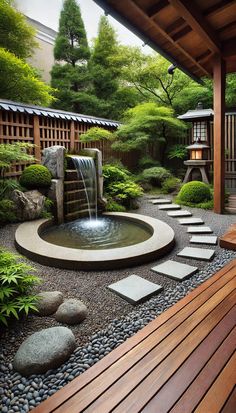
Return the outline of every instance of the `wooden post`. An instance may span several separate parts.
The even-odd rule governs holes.
[[[219,214],[223,213],[224,208],[225,176],[225,83],[226,77],[225,62],[220,56],[216,56],[213,69],[214,79],[214,212]]]
[[[34,149],[35,155],[36,160],[39,162],[41,161],[41,152],[40,137],[39,120],[39,119],[38,115],[34,115],[33,126],[33,132],[34,144],[36,145]]]
[[[70,129],[70,151],[73,152],[74,152],[75,148],[75,124],[74,120],[71,120]]]

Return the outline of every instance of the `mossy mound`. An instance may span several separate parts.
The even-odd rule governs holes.
[[[43,165],[35,164],[36,165],[31,165],[25,168],[20,178],[20,184],[24,187],[28,189],[45,188],[49,187],[51,184],[51,174],[49,170],[44,166]]]
[[[212,200],[212,194],[209,186],[206,184],[200,181],[193,181],[187,183],[183,185],[179,192],[175,201],[180,204],[183,205],[208,209],[212,208],[213,203]]]

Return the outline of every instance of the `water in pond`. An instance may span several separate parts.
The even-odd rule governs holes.
[[[136,244],[144,241],[151,237],[152,233],[152,229],[146,225],[129,220],[116,217],[102,217],[93,220],[87,219],[81,219],[57,226],[53,226],[43,230],[40,234],[41,238],[50,243],[65,247],[81,249],[88,249],[92,250],[97,249],[104,249],[124,247]]]

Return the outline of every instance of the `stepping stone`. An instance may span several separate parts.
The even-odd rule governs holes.
[[[157,199],[150,201],[154,204],[161,204],[159,205],[164,204],[170,204],[173,202],[169,199]]]
[[[213,256],[215,252],[215,250],[199,248],[186,247],[176,255],[187,258],[192,258],[198,260],[209,261]]]
[[[178,210],[182,208],[179,205],[175,204],[165,204],[157,207],[159,208],[157,209],[162,210]]]
[[[190,242],[192,243],[203,244],[216,245],[217,243],[217,236],[205,236],[195,235],[191,237]]]
[[[194,234],[195,233],[203,233],[201,234],[207,233],[211,233],[213,232],[210,227],[206,226],[201,226],[197,227],[193,226],[193,228],[191,225],[189,228],[188,226],[187,232],[190,233]]]
[[[198,224],[204,224],[204,221],[200,218],[196,218],[192,217],[194,218],[186,218],[180,219],[178,220],[181,225]]]
[[[168,216],[175,217],[183,217],[192,216],[192,213],[186,210],[180,210],[178,211],[172,211],[167,214]]]
[[[130,276],[108,286],[108,290],[109,289],[127,301],[132,304],[137,304],[149,298],[153,295],[162,290],[163,288],[162,286],[151,282],[143,278],[136,275],[130,275]]]
[[[165,262],[152,268],[153,271],[167,276],[176,280],[183,280],[190,276],[196,272],[197,272],[198,268],[196,267],[185,264],[170,260],[169,260]]]

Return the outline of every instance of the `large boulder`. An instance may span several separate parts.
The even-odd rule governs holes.
[[[51,328],[45,329],[35,333],[26,339],[19,348],[14,358],[13,363],[13,368],[24,376],[27,376],[33,374],[42,374],[51,369],[59,367],[62,363],[66,361],[74,350],[76,346],[75,338],[71,330],[66,327],[53,327]]]
[[[11,196],[11,198],[15,205],[15,212],[17,217],[19,221],[25,221],[37,219],[41,217],[44,206],[45,200],[45,196],[41,194],[38,190],[34,190],[25,192],[22,192],[18,190],[14,190]]]
[[[87,308],[83,302],[79,300],[75,299],[68,299],[63,303],[59,306],[55,314],[55,317],[58,322],[69,324],[75,324],[79,323],[85,319],[88,313]]]
[[[64,178],[64,167],[65,151],[66,151],[65,147],[59,145],[55,145],[44,149],[43,152],[42,160],[42,164],[48,168],[51,173],[53,178]]]
[[[38,312],[37,314],[44,316],[50,315],[56,312],[56,311],[60,304],[62,304],[63,300],[63,295],[61,292],[57,291],[45,291],[38,294],[37,294],[39,298],[36,307],[37,305]]]

